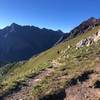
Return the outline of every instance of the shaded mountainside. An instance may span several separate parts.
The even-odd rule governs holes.
[[[59,31],[55,31],[43,28],[44,29],[37,28],[39,27],[29,26],[21,26],[14,23],[12,24],[10,25],[12,26],[9,26],[1,30],[0,31],[0,62],[8,63],[9,62],[25,60],[45,50],[46,50],[51,47],[56,43],[57,43],[62,36],[63,38],[63,32]]]

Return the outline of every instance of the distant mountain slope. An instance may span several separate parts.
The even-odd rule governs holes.
[[[56,43],[58,43],[56,42],[60,40],[63,35],[63,32],[59,31],[55,31],[43,28],[44,29],[37,28],[39,27],[29,26],[21,26],[14,23],[12,24],[10,25],[12,26],[9,26],[1,30],[0,31],[0,62],[2,62],[6,63],[16,61],[25,60],[33,56],[34,55],[35,55],[51,47]]]

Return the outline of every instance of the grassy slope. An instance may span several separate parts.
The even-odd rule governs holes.
[[[5,72],[5,70],[6,70],[6,73],[2,74],[0,80],[1,78],[1,83],[0,92],[1,96],[3,93],[9,92],[9,90],[14,88],[18,83],[18,82],[22,82],[22,81],[27,79],[28,77],[36,75],[40,71],[50,66],[53,59],[57,59],[58,57],[62,57],[62,59],[58,62],[65,62],[65,65],[60,67],[56,69],[55,69],[54,73],[53,73],[48,77],[47,77],[44,79],[31,90],[29,91],[32,91],[33,95],[37,95],[41,97],[41,96],[51,94],[63,87],[67,86],[68,81],[74,76],[78,76],[76,75],[81,73],[80,72],[86,69],[93,67],[94,64],[95,66],[96,61],[97,60],[95,60],[100,52],[99,45],[100,47],[100,43],[93,45],[89,47],[79,48],[81,49],[76,50],[74,46],[75,46],[76,43],[82,39],[87,37],[91,35],[91,34],[95,32],[99,29],[100,29],[100,26],[99,26],[83,35],[81,35],[75,38],[60,44],[40,54],[39,56],[31,58],[30,60],[22,64],[23,63],[19,64],[19,63],[12,65],[12,67],[8,68],[9,70],[3,69],[1,67],[0,71],[1,70]],[[66,50],[66,47],[67,49],[69,44],[71,47],[71,48],[67,50],[68,51],[62,54],[58,54],[57,51],[61,51],[59,52]],[[63,78],[62,80],[62,76],[65,76],[64,80]],[[68,58],[66,57],[69,56]]]
[[[71,48],[67,50],[67,51],[60,55],[59,54],[59,58],[61,58],[59,62],[63,63],[64,61],[65,63],[65,65],[55,69],[55,72],[49,76],[48,76],[41,82],[35,86],[34,86],[32,91],[34,96],[34,94],[38,95],[38,97],[42,97],[46,95],[51,95],[61,90],[65,87],[67,87],[70,80],[71,79],[78,76],[83,72],[87,70],[93,69],[97,63],[99,63],[98,57],[99,59],[100,55],[100,40],[98,43],[94,44],[89,47],[84,47],[76,50],[75,48],[75,44],[80,40],[87,37],[88,36],[98,29],[90,31],[86,34],[80,36],[76,38],[71,40],[72,41],[69,41],[70,46],[71,44]]]

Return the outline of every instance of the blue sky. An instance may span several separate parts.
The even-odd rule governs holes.
[[[100,10],[100,0],[0,0],[0,28],[2,28],[8,25],[9,25],[14,22],[18,24],[25,25],[32,25],[37,26],[41,28],[45,27],[46,28],[57,30],[57,29],[61,29],[61,30],[66,32],[69,31],[81,22],[89,18],[90,17],[94,17],[99,18]]]

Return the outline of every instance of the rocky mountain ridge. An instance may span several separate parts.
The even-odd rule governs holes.
[[[44,51],[55,45],[57,43],[61,42],[61,40],[63,36],[63,32],[59,31],[55,31],[48,29],[44,29],[46,28],[41,29],[37,27],[33,26],[22,26],[15,23],[13,23],[9,26],[5,27],[5,28],[0,30],[0,62],[3,63],[7,63],[19,61],[26,60],[30,58],[35,55],[39,54],[39,53]]]
[[[72,30],[71,30],[70,34],[70,38],[76,37],[78,35],[83,34],[88,31],[94,28],[99,25],[100,25],[100,19],[99,19],[92,17],[88,19],[89,20],[84,21],[78,26]]]

